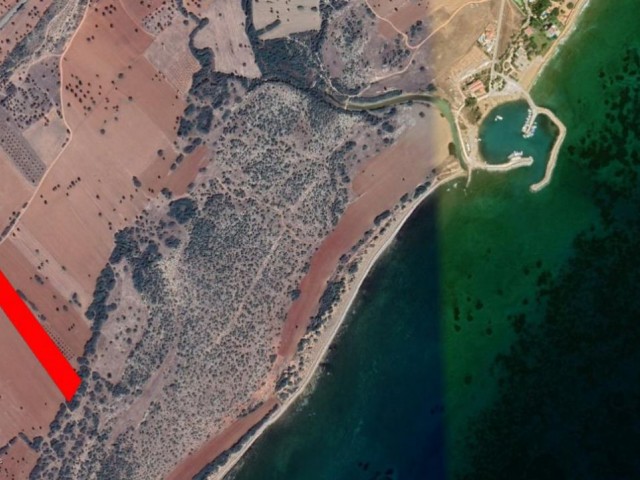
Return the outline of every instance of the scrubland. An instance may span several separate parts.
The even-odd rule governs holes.
[[[434,92],[436,76],[429,73],[431,53],[410,49],[401,33],[385,31],[372,7],[363,1],[304,5],[305,31],[284,33],[287,3],[280,4],[283,26],[263,29],[275,21],[247,1],[243,4],[157,1],[132,4],[115,0],[90,2],[73,38],[65,27],[78,17],[76,4],[54,17],[52,32],[67,32],[68,42],[48,53],[38,43],[18,62],[2,107],[10,111],[17,144],[4,162],[25,179],[20,201],[11,207],[0,251],[0,267],[15,272],[13,280],[65,354],[77,367],[84,381],[75,399],[52,414],[61,399],[50,393],[50,406],[37,434],[25,430],[1,451],[8,458],[28,445],[30,479],[106,478],[110,479],[201,478],[214,471],[297,389],[325,322],[357,271],[357,261],[401,210],[455,160],[448,154],[449,126],[435,107],[419,103],[355,112],[337,106],[350,96],[407,91]],[[425,41],[429,27],[428,10],[421,25],[405,25],[411,42]],[[233,42],[224,41],[216,28],[223,24]],[[54,156],[42,155],[49,145],[59,145]],[[395,73],[388,82],[371,80]]]

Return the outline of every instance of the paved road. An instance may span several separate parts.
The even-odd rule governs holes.
[[[496,37],[494,48],[493,57],[490,74],[489,85],[489,91],[491,92],[493,88],[494,69],[498,59],[498,54],[500,38],[501,31],[505,5],[507,0],[502,0],[497,24]]]

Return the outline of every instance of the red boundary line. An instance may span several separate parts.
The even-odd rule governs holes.
[[[18,294],[4,274],[0,270],[0,307],[14,326],[63,395],[67,402],[71,401],[81,383],[81,379],[70,364]]]

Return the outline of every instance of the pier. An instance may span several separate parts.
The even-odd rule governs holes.
[[[532,192],[538,192],[548,185],[551,180],[558,158],[561,149],[567,134],[566,126],[562,122],[552,111],[547,108],[537,106],[533,100],[529,92],[524,89],[517,83],[511,79],[501,74],[498,74],[513,91],[519,93],[528,102],[530,109],[530,113],[524,127],[527,127],[531,121],[530,129],[534,129],[535,123],[535,118],[539,115],[545,115],[555,124],[559,131],[557,138],[550,153],[543,178],[529,187]],[[522,165],[518,161],[516,165]],[[523,134],[525,129],[523,126]]]
[[[476,166],[477,169],[482,170],[489,172],[503,172],[505,173],[517,168],[528,167],[534,164],[534,160],[532,156],[525,157],[521,155],[513,155],[513,154],[509,156],[509,160],[507,163],[499,164],[491,164],[485,163]],[[514,152],[517,153],[522,153],[520,152]]]
[[[531,138],[535,133],[536,127],[535,120],[537,117],[537,112],[534,112],[535,109],[529,108],[527,118],[523,127],[522,128],[523,138]]]

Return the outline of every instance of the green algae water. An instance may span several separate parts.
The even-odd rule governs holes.
[[[443,190],[428,200],[405,226],[395,245],[372,272],[329,357],[327,369],[311,393],[261,437],[232,476],[239,480],[270,479],[579,479],[640,478],[640,412],[640,209],[640,18],[637,0],[591,0],[576,30],[549,65],[533,92],[536,103],[551,108],[569,129],[551,185],[535,195],[527,187],[540,179],[540,164],[506,174],[476,173],[470,187]],[[487,137],[484,154],[500,162],[500,151],[518,141],[519,127],[513,136]],[[544,125],[539,125],[541,152],[548,148]]]

